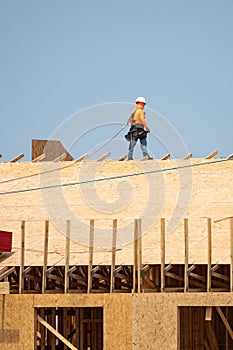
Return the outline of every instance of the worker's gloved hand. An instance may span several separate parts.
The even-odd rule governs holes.
[[[150,133],[150,130],[148,126],[146,129],[147,133]]]

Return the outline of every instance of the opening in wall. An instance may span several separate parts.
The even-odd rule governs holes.
[[[179,335],[178,350],[210,350],[214,349],[219,350],[228,350],[233,349],[233,307],[205,306],[207,307],[179,307]]]
[[[47,307],[45,308],[36,308],[35,311],[36,327],[35,332],[35,350],[66,350],[70,349],[87,350],[103,350],[103,307],[92,307],[66,308],[60,307],[56,308],[52,307]]]

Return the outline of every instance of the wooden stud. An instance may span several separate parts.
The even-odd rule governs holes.
[[[90,220],[90,230],[89,247],[89,258],[88,275],[88,285],[87,292],[90,293],[92,289],[92,274],[93,258],[93,254],[94,236],[94,220]]]
[[[123,161],[127,159],[128,157],[128,156],[126,153],[125,155],[119,158],[118,161]]]
[[[66,157],[67,153],[64,153],[60,155],[53,160],[53,162],[64,161]]]
[[[32,163],[37,162],[39,162],[46,158],[46,156],[44,153],[42,154],[34,159],[33,158]]]
[[[212,307],[206,307],[205,320],[206,321],[212,321]]]
[[[169,153],[167,154],[160,159],[162,160],[168,160],[170,158],[170,154]]]
[[[137,250],[138,244],[138,221],[136,220],[134,220],[134,252],[133,256],[134,256],[133,276],[133,292],[136,292],[136,285],[137,277],[138,259],[138,248]]]
[[[66,339],[67,339],[68,333],[68,310],[65,306],[63,309],[63,321],[62,319],[63,327],[63,334]],[[67,347],[65,343],[64,348],[64,350],[67,350]]]
[[[101,157],[96,160],[98,161],[103,161],[109,157],[111,156],[111,152],[108,152],[102,156]]]
[[[142,276],[141,272],[142,266],[142,248],[141,225],[141,219],[138,219],[137,222],[137,231],[138,243],[137,252],[138,260],[137,258],[138,264],[138,275],[137,279],[138,283],[138,287],[137,289],[138,293],[141,293],[142,289]]]
[[[233,340],[233,332],[229,323],[222,311],[220,307],[218,305],[216,308],[218,313],[222,320],[232,340]]]
[[[66,345],[69,349],[74,350],[78,350],[78,348],[77,348],[71,344],[68,340],[59,333],[48,323],[40,316],[38,314],[37,318],[40,323],[51,332]]]
[[[191,153],[187,154],[183,159],[183,160],[187,160],[191,158],[192,158],[193,154]]]
[[[165,288],[165,218],[161,218],[160,223],[160,240],[161,258],[161,292],[164,292]]]
[[[21,239],[20,256],[20,267],[19,284],[19,292],[20,294],[23,293],[24,287],[24,267],[25,249],[25,221],[22,221],[21,224]]]
[[[68,270],[69,272],[70,256],[70,220],[67,220],[66,225],[66,247],[65,264],[65,275],[64,288],[64,292],[67,293],[69,292],[69,275]]]
[[[46,342],[45,339],[46,335],[45,328],[43,327],[41,327],[41,350],[45,350],[45,346]],[[44,320],[45,316],[45,308],[41,308],[43,309],[40,309],[40,315]],[[40,325],[39,321],[38,321],[39,325],[40,327]],[[38,320],[38,316],[37,319]]]
[[[51,326],[56,329],[56,310],[53,306],[51,309]],[[54,334],[52,333],[50,338],[51,340],[51,350],[56,350],[56,338]]]
[[[77,308],[75,310],[76,319],[75,323],[76,335],[76,346],[79,350],[80,347],[79,345],[80,343],[80,314],[79,316],[80,312],[80,310],[81,309]]]
[[[205,324],[206,332],[210,346],[211,350],[219,350],[219,348],[216,335],[215,330],[214,330],[212,322],[206,322]]]
[[[211,289],[211,271],[212,253],[212,234],[211,219],[209,218],[207,219],[208,233],[208,258],[207,275],[207,291],[208,293]]]
[[[24,153],[20,153],[20,154],[9,161],[12,163],[16,162],[24,157]]]
[[[233,154],[231,154],[226,158],[229,160],[233,159]]]
[[[75,160],[75,164],[76,163],[80,162],[86,159],[89,155],[87,154],[85,154],[81,156]]]
[[[205,157],[205,159],[210,159],[214,157],[214,156],[218,154],[218,151],[216,150],[214,151]]]
[[[184,292],[187,292],[189,287],[188,271],[189,253],[189,249],[188,232],[188,220],[186,217],[184,220],[184,233],[185,249],[185,253],[184,270]]]
[[[116,243],[117,225],[117,220],[113,220],[113,229],[112,246],[112,256],[111,273],[110,288],[110,292],[113,292],[115,287],[115,270],[116,252]]]
[[[233,218],[230,218],[230,291],[233,292]]]
[[[229,335],[227,329],[225,331],[225,335],[226,349],[228,350],[229,348]],[[229,309],[230,308],[226,307],[226,318],[228,321],[229,317]]]
[[[46,283],[47,279],[46,274],[47,276],[47,271],[48,253],[48,244],[49,226],[49,222],[47,219],[45,222],[44,240],[44,259],[43,266],[42,283],[42,294],[44,294],[46,290]]]
[[[80,311],[80,350],[83,349],[84,349],[84,330],[83,315],[83,309],[81,306]]]

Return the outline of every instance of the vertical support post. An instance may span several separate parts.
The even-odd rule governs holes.
[[[46,332],[45,327],[43,327],[40,323],[41,335],[41,350],[45,350],[45,346],[46,340],[45,342]],[[45,308],[42,308],[40,311],[40,315],[44,320],[45,318]]]
[[[83,349],[84,349],[84,330],[83,315],[83,307],[81,307],[80,310],[80,350]]]
[[[90,293],[92,289],[92,275],[93,257],[93,253],[94,235],[94,220],[90,220],[90,230],[89,247],[89,258],[88,275],[88,288],[87,292]]]
[[[114,292],[115,282],[115,270],[116,252],[116,243],[117,225],[117,219],[113,220],[113,229],[112,246],[112,256],[111,273],[110,288],[110,292]]]
[[[226,328],[225,330],[225,334],[226,348],[228,350],[229,348],[229,334]],[[226,319],[228,322],[229,318],[229,309],[226,305]]]
[[[208,263],[207,270],[208,268],[207,275],[207,291],[208,293],[211,289],[211,271],[212,253],[212,232],[211,219],[209,218],[207,219],[208,233]]]
[[[184,220],[184,233],[185,249],[185,253],[184,270],[184,292],[187,292],[189,287],[188,274],[188,269],[189,253],[189,249],[188,232],[188,220],[186,217]]]
[[[47,278],[46,275],[47,271],[48,255],[48,244],[49,226],[49,222],[47,219],[45,222],[44,240],[44,261],[43,266],[42,283],[42,294],[44,294],[46,290],[46,282]]]
[[[68,273],[70,262],[70,220],[67,220],[66,225],[66,245],[65,268],[65,273],[64,290],[65,288],[64,292],[67,293],[69,292],[69,278]]]
[[[51,325],[55,330],[56,328],[56,311],[55,307],[52,307],[51,310]],[[56,338],[54,334],[51,334],[51,350],[56,350]]]
[[[80,348],[80,309],[78,308],[75,309],[76,321],[76,346],[79,350]]]
[[[161,292],[164,292],[165,288],[165,218],[161,218],[160,223],[160,239],[161,257]]]
[[[233,217],[231,218],[230,219],[230,244],[231,248],[229,249],[231,249],[230,254],[230,292],[232,292],[233,290]]]
[[[138,260],[137,248],[138,246],[138,221],[136,220],[134,220],[134,241],[133,252],[134,258],[133,275],[133,292],[136,292],[136,284],[137,278]]]
[[[139,294],[142,290],[142,276],[141,272],[142,264],[142,246],[141,229],[141,219],[138,219],[137,222],[137,226],[138,244],[137,250],[138,254],[138,280],[137,278],[138,284],[138,292]]]
[[[64,307],[63,310],[63,335],[67,340],[68,330],[68,311],[66,307]],[[64,343],[63,347],[64,345],[64,350],[68,350],[67,346]]]
[[[25,221],[22,221],[21,224],[21,238],[20,255],[20,266],[19,283],[19,294],[23,293],[24,287],[24,266],[25,248]]]

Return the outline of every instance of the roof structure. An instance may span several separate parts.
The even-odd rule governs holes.
[[[93,161],[73,162],[50,162],[32,163],[28,162],[12,163],[0,163],[1,180],[0,185],[0,230],[13,231],[13,253],[0,261],[0,266],[20,266],[20,256],[21,222],[25,220],[25,266],[34,266],[43,265],[44,233],[45,220],[49,220],[48,265],[64,265],[66,240],[67,220],[70,220],[70,264],[88,265],[89,257],[90,220],[94,220],[93,257],[93,264],[111,265],[112,233],[113,220],[117,219],[116,250],[116,264],[133,265],[134,219],[141,219],[142,247],[142,264],[158,264],[161,260],[160,218],[165,218],[165,238],[166,244],[165,263],[170,264],[183,264],[185,257],[184,218],[188,218],[189,232],[189,264],[206,264],[208,260],[207,252],[208,238],[208,230],[207,217],[212,219],[212,263],[227,265],[230,261],[230,237],[229,220],[233,215],[233,161],[223,159],[200,159],[137,161],[123,162],[108,160],[101,162]]]

